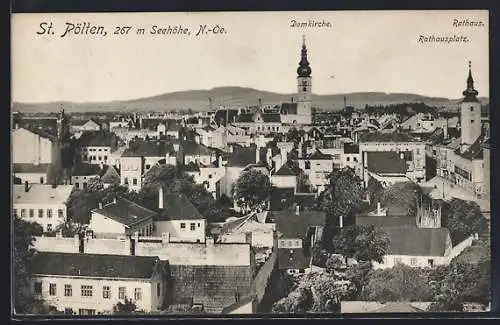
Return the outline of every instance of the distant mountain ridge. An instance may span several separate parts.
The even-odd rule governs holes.
[[[296,94],[283,94],[242,87],[219,87],[208,90],[192,90],[173,92],[154,96],[128,100],[121,100],[106,102],[92,102],[84,103],[68,102],[28,103],[14,102],[12,110],[26,113],[43,112],[57,112],[62,106],[68,113],[77,112],[89,112],[134,111],[162,111],[185,110],[190,108],[194,111],[209,111],[209,98],[213,99],[212,109],[223,105],[234,107],[250,105],[257,105],[260,97],[264,105],[273,105],[292,100],[296,100]],[[357,92],[345,94],[317,95],[313,94],[312,98],[313,106],[328,111],[338,111],[344,107],[344,96],[348,105],[357,108],[363,108],[367,105],[384,105],[401,103],[422,102],[430,106],[434,106],[441,109],[452,110],[456,109],[460,99],[450,99],[442,97],[430,97],[416,94],[371,92]],[[482,104],[488,103],[488,98],[480,97]]]

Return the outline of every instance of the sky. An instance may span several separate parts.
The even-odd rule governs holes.
[[[472,61],[472,70],[476,88],[482,96],[489,96],[489,56],[488,11],[405,11],[269,12],[172,13],[102,13],[12,14],[12,101],[31,103],[56,101],[97,102],[140,98],[176,91],[206,89],[225,86],[240,86],[281,93],[296,93],[296,75],[303,35],[305,35],[312,72],[312,91],[316,94],[339,94],[357,92],[412,93],[436,97],[461,98],[468,72],[468,60]],[[61,37],[67,23],[84,23],[104,27],[108,35],[69,35]],[[451,36],[455,35],[468,37],[468,43],[418,43],[419,35]],[[191,35],[150,35],[153,24],[162,27],[181,25],[191,30]],[[300,22],[309,20],[330,22],[331,27],[291,28],[291,20]],[[199,26],[205,24],[209,27],[216,25],[225,27],[226,33],[195,36]],[[453,19],[483,22],[484,27],[453,27]],[[38,34],[42,22],[53,23],[54,34]],[[128,35],[114,35],[115,26],[132,26]],[[137,35],[136,28],[145,28],[145,34]]]

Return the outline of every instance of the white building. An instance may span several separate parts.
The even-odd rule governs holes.
[[[13,185],[13,213],[28,222],[35,222],[41,225],[45,232],[53,231],[58,225],[64,223],[67,218],[67,203],[73,190],[73,185],[59,185],[55,187],[51,185],[33,184],[25,184],[23,185]]]
[[[105,205],[100,204],[99,208],[91,210],[90,228],[93,232],[94,236],[101,238],[112,238],[132,236],[137,232],[142,236],[151,236],[153,232],[153,218],[156,214],[155,212],[145,208],[133,202],[123,198],[120,198]]]
[[[88,316],[113,313],[113,307],[119,302],[124,302],[125,298],[130,299],[136,304],[137,310],[148,312],[161,310],[165,302],[167,273],[158,257],[91,254],[57,253],[50,252],[36,252],[31,285],[34,297],[41,298],[48,304],[69,315],[75,314]]]
[[[71,121],[70,127],[70,131],[73,133],[79,132],[94,131],[100,131],[101,129],[101,125],[93,119],[88,119],[90,120],[75,120]]]
[[[322,153],[318,148],[314,152],[304,157],[299,157],[298,160],[299,168],[302,169],[307,176],[310,183],[313,187],[318,193],[323,191],[328,182],[328,176],[333,170],[333,163],[332,156]]]
[[[73,171],[71,177],[71,184],[75,186],[76,189],[82,189],[86,188],[88,183],[92,181],[99,180],[102,172],[103,171],[99,165],[83,163],[81,163],[74,166]]]
[[[154,236],[167,236],[171,242],[190,242],[205,243],[206,239],[206,220],[189,200],[183,194],[164,194],[161,187],[158,194],[159,196],[159,213],[154,222]]]
[[[81,161],[91,164],[106,165],[110,164],[110,157],[112,153],[116,150],[117,146],[117,139],[114,133],[94,132],[86,132],[78,139],[80,147],[81,157]]]

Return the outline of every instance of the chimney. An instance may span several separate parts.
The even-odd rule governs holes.
[[[259,108],[262,108],[262,98],[259,98],[258,101]]]
[[[377,202],[377,215],[380,215],[381,213],[381,206],[380,202]]]
[[[99,202],[98,204],[98,208],[101,209],[103,208],[102,202]]]
[[[258,146],[256,146],[255,163],[259,163],[260,159],[260,151]]]
[[[29,185],[28,181],[25,181],[25,192],[28,192],[29,190]]]
[[[164,233],[163,232],[161,236],[162,240],[162,244],[166,244],[170,242],[170,233],[168,232]]]
[[[300,214],[300,206],[298,205],[296,205],[295,214],[298,215]]]
[[[339,227],[342,228],[343,228],[343,217],[341,214],[339,217]]]
[[[162,186],[160,186],[158,192],[158,208],[160,209],[164,209],[164,195]]]
[[[115,196],[113,199],[113,204],[116,204],[117,202],[117,200]]]

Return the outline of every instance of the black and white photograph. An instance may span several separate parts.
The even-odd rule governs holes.
[[[80,318],[196,315],[203,318],[225,315],[342,315],[376,314],[376,318],[395,313],[491,312],[490,160],[490,65],[489,14],[487,10],[397,11],[13,13],[11,17],[11,277],[11,316]]]

